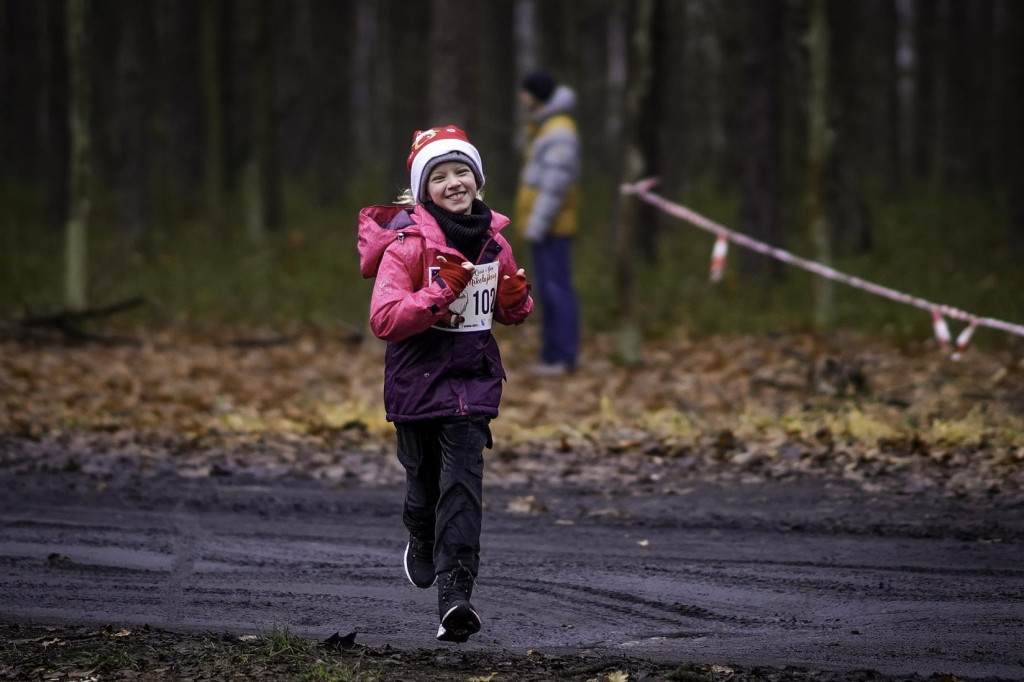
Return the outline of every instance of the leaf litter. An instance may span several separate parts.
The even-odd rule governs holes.
[[[599,334],[587,340],[578,372],[555,379],[530,376],[528,366],[537,353],[536,329],[498,330],[508,377],[499,418],[492,425],[496,449],[487,454],[486,485],[572,484],[596,487],[645,485],[667,494],[699,481],[740,482],[816,477],[841,478],[871,490],[1020,499],[1024,489],[1024,354],[1019,350],[984,351],[975,347],[957,363],[926,343],[910,348],[848,332],[829,335],[773,334],[677,338],[647,344],[643,364],[631,368],[613,363],[615,337]],[[130,469],[144,474],[171,471],[184,476],[299,475],[335,483],[394,484],[405,477],[394,455],[394,432],[382,408],[383,344],[308,333],[279,346],[239,345],[225,337],[163,332],[145,336],[137,346],[31,344],[7,341],[0,344],[0,467],[10,471],[81,471],[100,475]],[[543,500],[519,503],[516,513],[543,513]]]

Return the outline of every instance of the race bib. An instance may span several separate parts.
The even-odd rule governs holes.
[[[459,297],[449,305],[449,311],[452,315],[442,322],[436,323],[433,328],[451,332],[477,332],[491,329],[492,325],[494,307],[497,303],[497,289],[499,269],[499,262],[493,262],[476,266],[472,279]],[[431,267],[429,272],[431,284],[440,268]]]

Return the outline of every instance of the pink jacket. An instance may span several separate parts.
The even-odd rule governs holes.
[[[370,325],[374,335],[389,342],[385,364],[385,403],[389,420],[404,421],[474,413],[496,417],[504,372],[496,343],[490,331],[452,333],[431,328],[433,324],[451,317],[447,307],[457,298],[440,278],[429,284],[428,267],[436,265],[437,254],[461,263],[466,258],[450,245],[435,219],[419,204],[414,209],[392,206],[370,206],[360,211],[358,237],[361,272],[364,278],[376,277],[370,304]],[[478,263],[499,262],[499,283],[505,275],[514,275],[518,269],[509,243],[499,233],[509,222],[508,218],[492,210],[492,223]],[[534,308],[530,295],[514,308],[495,307],[494,320],[505,325],[521,324]]]

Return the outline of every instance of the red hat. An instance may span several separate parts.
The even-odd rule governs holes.
[[[447,161],[459,161],[467,164],[472,169],[477,182],[478,189],[484,186],[484,178],[480,155],[476,147],[471,144],[465,132],[454,125],[415,131],[410,153],[407,160],[407,167],[410,172],[410,187],[414,201],[419,202],[424,194],[425,179],[435,165]]]

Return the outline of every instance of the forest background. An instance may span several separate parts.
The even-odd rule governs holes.
[[[203,476],[288,484],[294,477],[399,488],[405,479],[381,405],[382,345],[366,334],[370,283],[360,280],[356,247],[357,213],[364,205],[388,203],[407,186],[406,158],[414,129],[453,123],[466,129],[485,160],[487,204],[510,213],[525,140],[516,90],[527,72],[543,66],[576,90],[584,163],[582,229],[574,251],[585,333],[580,371],[554,381],[529,375],[540,324],[497,330],[510,379],[485,473],[488,482],[536,492],[563,483],[609,495],[688,495],[699,482],[739,484],[812,478],[850,482],[872,492],[1018,505],[1024,500],[1024,339],[980,327],[961,363],[938,351],[928,313],[822,280],[733,247],[722,282],[708,282],[713,237],[619,192],[621,184],[656,175],[658,193],[741,232],[859,277],[982,316],[1024,323],[1024,0],[0,0],[0,474],[46,501],[65,498],[68,473],[97,495],[145,503],[154,487]],[[50,631],[38,640],[52,658],[24,657],[35,676],[65,649]],[[544,515],[545,496],[512,498],[508,514]],[[45,571],[73,571],[78,563],[55,552]],[[529,274],[529,251],[513,228],[507,234]],[[137,631],[138,651],[148,661],[153,651]],[[133,680],[140,666],[119,658]],[[198,657],[222,673],[215,655]]]
[[[867,279],[974,313],[1019,322],[1024,316],[1024,75],[1024,5],[1010,0],[764,0],[651,0],[336,1],[328,0],[3,0],[0,15],[0,90],[5,98],[0,140],[0,318],[22,320],[144,297],[126,319],[145,325],[364,328],[369,287],[360,286],[354,248],[358,208],[391,201],[408,182],[404,163],[413,130],[451,122],[466,128],[485,158],[488,204],[510,212],[523,142],[516,92],[525,72],[542,65],[577,91],[585,170],[583,220],[575,274],[588,330],[616,330],[627,311],[648,334],[846,327],[903,339],[930,335],[928,315],[851,289],[823,289],[811,276],[733,249],[724,283],[707,283],[712,238],[654,209],[625,203],[617,189],[622,181],[657,175],[659,193],[752,236]],[[1002,345],[1019,341],[990,331],[977,341]]]

